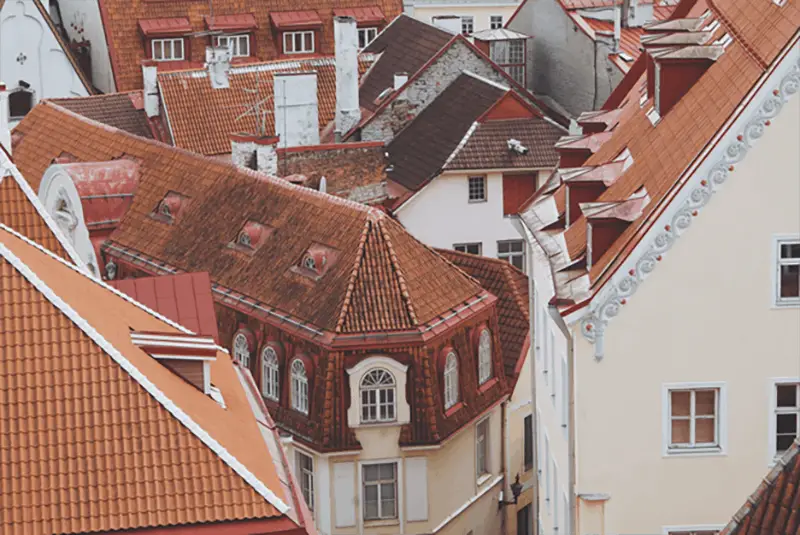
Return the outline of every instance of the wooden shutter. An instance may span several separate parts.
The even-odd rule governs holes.
[[[355,465],[352,461],[343,463],[334,463],[334,488],[335,512],[335,526],[338,528],[351,527],[356,525],[355,475]]]

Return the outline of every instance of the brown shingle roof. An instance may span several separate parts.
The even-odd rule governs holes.
[[[800,440],[796,440],[790,449],[779,459],[774,467],[729,523],[719,535],[800,535]]]
[[[360,106],[372,112],[377,108],[376,99],[385,89],[393,87],[395,73],[405,72],[410,76],[414,74],[441,50],[454,36],[448,32],[413,18],[403,13],[393,20],[363,52],[381,54],[380,59],[376,62],[362,82],[360,89]]]
[[[405,128],[392,141],[387,148],[391,169],[388,173],[390,179],[411,190],[417,190],[440,171],[448,159],[478,118],[503,96],[508,90],[468,73],[463,73],[454,81]]]
[[[181,17],[187,17],[193,32],[207,31],[206,18],[209,14],[209,3],[184,0],[165,2],[153,2],[149,0],[100,0],[99,4],[108,41],[112,67],[118,92],[142,88],[141,62],[145,57],[145,44],[138,26],[138,20]],[[331,55],[334,51],[333,25],[332,21],[334,4],[336,8],[350,8],[378,6],[389,21],[402,12],[402,3],[398,0],[272,0],[268,6],[258,0],[214,0],[213,7],[215,16],[254,14],[258,27],[253,33],[254,37],[251,41],[253,60],[267,61],[281,57],[278,48],[278,33],[272,26],[270,15],[275,12],[306,11],[315,10],[323,23],[317,42],[316,54]],[[186,59],[194,66],[201,66],[204,61],[205,47],[209,41],[207,36],[188,37],[190,57]],[[176,67],[164,62],[158,67],[165,70]]]
[[[142,91],[127,93],[115,93],[76,98],[50,99],[55,103],[74,112],[99,122],[112,126],[141,137],[152,139],[153,137],[143,105]]]
[[[446,165],[446,169],[474,169],[555,168],[558,163],[558,154],[554,147],[555,143],[563,135],[564,131],[541,117],[532,118],[494,119],[480,123],[463,146],[459,148],[454,158]],[[529,150],[524,155],[508,149],[509,139],[515,139]]]
[[[212,381],[224,396],[225,409],[132,343],[130,331],[178,333],[178,329],[0,227],[0,329],[2,333],[0,381],[5,387],[0,413],[3,453],[0,474],[0,532],[11,535],[37,535],[43,533],[85,533],[241,520],[294,522],[281,513],[286,503],[295,505],[279,477],[281,470],[271,454],[230,357],[220,350],[211,364]]]
[[[205,155],[227,154],[231,152],[229,134],[237,132],[256,132],[257,119],[251,108],[256,99],[252,91],[258,87],[259,98],[263,103],[266,133],[272,136],[274,132],[273,73],[278,72],[305,71],[315,70],[317,75],[318,111],[319,124],[321,129],[334,119],[336,98],[335,71],[335,62],[333,58],[314,58],[301,60],[284,60],[238,68],[232,68],[229,75],[230,89],[212,89],[206,70],[197,70],[168,73],[160,73],[158,77],[161,93],[175,145]],[[362,55],[359,61],[359,71],[362,75],[373,61],[372,56]]]

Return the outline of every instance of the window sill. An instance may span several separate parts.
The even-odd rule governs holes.
[[[496,384],[498,383],[498,381],[497,377],[492,377],[488,379],[483,383],[483,384],[479,386],[478,391],[479,393],[483,393],[490,389]]]
[[[399,525],[399,520],[396,518],[392,519],[372,520],[364,520],[364,527],[375,527],[392,526]]]
[[[464,405],[463,402],[457,402],[457,403],[445,411],[445,417],[450,417],[456,413],[461,409],[465,406]]]
[[[470,204],[477,204],[484,203],[488,202],[488,199],[484,198],[485,199],[469,199],[468,202]]]
[[[800,308],[800,300],[788,301],[781,301],[773,302],[771,308],[776,310],[785,309]]]
[[[675,449],[669,449],[664,453],[663,457],[667,458],[686,457],[718,456],[725,456],[726,452],[720,447],[699,447],[697,448]]]
[[[366,423],[360,422],[355,424],[350,427],[356,429],[382,428],[400,426],[405,424],[409,422],[400,422],[396,420],[391,421],[375,422]]]
[[[492,473],[486,473],[481,476],[477,479],[477,483],[478,487],[480,487],[484,484],[488,482],[492,477]]]

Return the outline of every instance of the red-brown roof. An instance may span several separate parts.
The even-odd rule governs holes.
[[[317,28],[322,26],[322,22],[317,11],[309,10],[307,11],[296,11],[274,12],[270,12],[270,19],[274,27],[280,30],[295,29],[308,29]]]
[[[258,86],[267,135],[274,134],[273,76],[275,72],[317,71],[318,119],[321,130],[334,119],[336,95],[335,72],[335,62],[333,58],[313,58],[300,60],[283,60],[244,67],[233,67],[229,73],[230,89],[212,89],[206,70],[194,70],[158,74],[161,95],[175,145],[206,155],[229,154],[231,150],[229,134],[237,132],[256,132],[257,115],[252,109],[255,98],[253,92]],[[373,56],[361,55],[359,62],[359,71],[362,75],[372,63]]]
[[[187,18],[191,27],[185,34],[207,31],[206,17],[210,15],[210,3],[184,0],[167,2],[147,0],[99,0],[100,10],[109,48],[109,53],[117,91],[127,91],[142,88],[141,62],[146,56],[146,42],[142,37],[138,22],[153,19]],[[271,21],[271,15],[284,12],[315,11],[321,23],[321,30],[316,37],[316,54],[329,55],[334,54],[333,9],[350,9],[378,6],[389,21],[402,12],[402,2],[398,0],[294,0],[273,0],[267,7],[261,0],[213,0],[213,12],[215,17],[229,17],[254,16],[257,25],[251,41],[251,61],[267,61],[277,59],[282,55],[280,37]],[[187,36],[187,62],[167,62],[159,65],[159,70],[172,70],[202,66],[205,59],[205,47],[210,43],[207,35]]]
[[[110,285],[155,311],[198,334],[210,336],[219,342],[219,336],[210,280],[207,273],[198,272],[175,275],[168,275],[111,281]]]
[[[143,35],[148,36],[164,36],[183,35],[191,31],[191,25],[188,18],[184,17],[176,17],[174,18],[160,18],[140,20],[138,22],[139,28]]]
[[[6,387],[0,411],[3,451],[0,474],[0,532],[11,535],[38,535],[42,533],[80,534],[223,522],[248,521],[264,532],[297,530],[297,506],[286,478],[286,463],[273,434],[260,426],[236,369],[228,355],[219,350],[210,366],[212,381],[224,398],[225,408],[132,343],[131,330],[154,333],[181,333],[177,328],[0,227],[0,329],[2,333],[0,381]]]
[[[365,6],[367,7],[349,8],[337,8],[333,10],[334,16],[351,17],[355,19],[359,25],[376,24],[384,23],[387,18],[379,6]]]
[[[84,97],[56,99],[51,99],[60,106],[99,122],[124,130],[132,134],[147,138],[155,138],[143,106],[143,99],[141,91],[127,93],[114,93]]]
[[[205,15],[204,19],[209,30],[217,30],[221,31],[232,30],[253,30],[257,28],[258,24],[255,17],[252,13],[242,13],[238,14],[206,16]]]

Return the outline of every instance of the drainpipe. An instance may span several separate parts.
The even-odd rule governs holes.
[[[553,320],[560,330],[567,342],[568,385],[569,389],[568,402],[568,477],[569,485],[568,502],[569,514],[567,518],[566,534],[577,533],[575,529],[576,511],[576,470],[575,425],[575,387],[574,337],[555,305],[549,304],[548,311]]]
[[[509,461],[508,457],[509,453],[509,427],[508,423],[509,413],[509,402],[506,401],[501,404],[501,411],[502,417],[501,421],[503,441],[503,452],[501,458],[502,471],[504,479],[503,490],[501,495],[503,500],[507,500],[506,494],[510,495],[509,476]],[[502,533],[508,535],[507,526],[508,511],[506,507],[501,507],[502,515],[501,519],[502,525]]]

